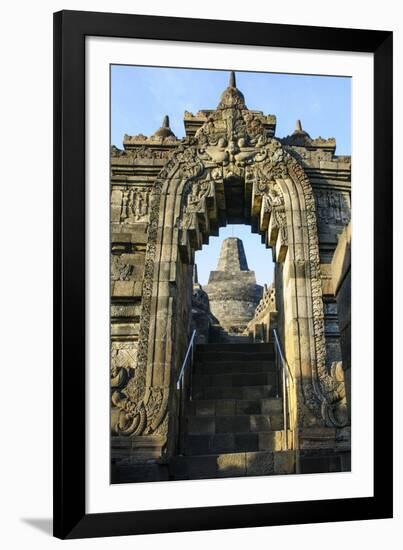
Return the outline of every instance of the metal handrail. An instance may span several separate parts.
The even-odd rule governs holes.
[[[191,351],[193,351],[194,344],[194,340],[196,335],[196,329],[194,329],[190,340],[184,360],[179,374],[176,386],[178,391],[179,390],[183,381],[184,376],[187,365],[187,362]]]
[[[280,343],[276,329],[272,329],[274,335],[276,347],[281,359],[282,367],[282,379],[283,401],[283,416],[284,434],[284,438],[285,450],[289,449],[288,448],[288,432],[287,411],[288,407],[287,384],[287,377],[290,377],[293,383],[293,377],[290,370],[287,362],[282,351]]]
[[[287,374],[291,379],[292,383],[294,380],[291,371],[282,351],[277,332],[275,328],[272,329],[275,339],[275,343],[279,353],[281,359],[283,364],[286,368]]]
[[[185,356],[177,381],[176,387],[179,392],[178,424],[177,445],[178,453],[179,455],[183,454],[184,444],[184,437],[182,427],[184,421],[185,401],[187,397],[192,401],[192,367],[190,371],[188,392],[184,391],[183,384],[189,357],[191,357],[191,368],[192,366],[193,360],[194,342],[196,334],[196,329],[194,329],[191,336]],[[189,394],[185,397],[185,393]]]

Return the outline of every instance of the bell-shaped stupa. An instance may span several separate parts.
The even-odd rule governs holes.
[[[238,335],[243,334],[249,321],[253,318],[257,305],[262,297],[263,287],[256,284],[256,279],[254,271],[249,270],[243,245],[242,240],[231,236],[223,241],[216,271],[211,271],[208,284],[203,288],[208,295],[211,312],[225,332],[231,335]]]

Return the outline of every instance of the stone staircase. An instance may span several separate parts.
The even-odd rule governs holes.
[[[172,460],[170,466],[170,479],[195,479],[258,475],[270,475],[278,473],[294,473],[294,451],[285,451],[282,400],[279,396],[278,377],[275,365],[273,344],[227,343],[214,343],[196,346],[193,371],[193,396],[186,406],[183,422],[182,445],[181,454]]]
[[[210,326],[209,341],[213,343],[227,343],[232,344],[247,343],[251,341],[248,335],[231,333],[227,331],[219,324],[215,324]]]

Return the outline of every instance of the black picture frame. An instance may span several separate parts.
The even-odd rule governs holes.
[[[213,20],[208,20],[72,11],[62,11],[54,14],[54,352],[54,536],[64,539],[199,530],[389,518],[393,516],[392,409],[392,162],[392,32]],[[374,53],[374,63],[374,236],[374,339],[374,497],[176,509],[86,514],[85,481],[86,438],[85,433],[85,368],[86,358],[85,297],[86,288],[85,205],[85,40],[87,36],[116,37],[217,43]]]

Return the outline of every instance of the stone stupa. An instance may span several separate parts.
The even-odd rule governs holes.
[[[208,284],[203,288],[209,297],[210,310],[225,333],[229,335],[243,335],[248,323],[254,316],[256,308],[263,295],[263,287],[257,284],[254,271],[249,270],[243,245],[242,240],[235,237],[231,237],[224,240],[222,244],[217,269],[210,272]]]

